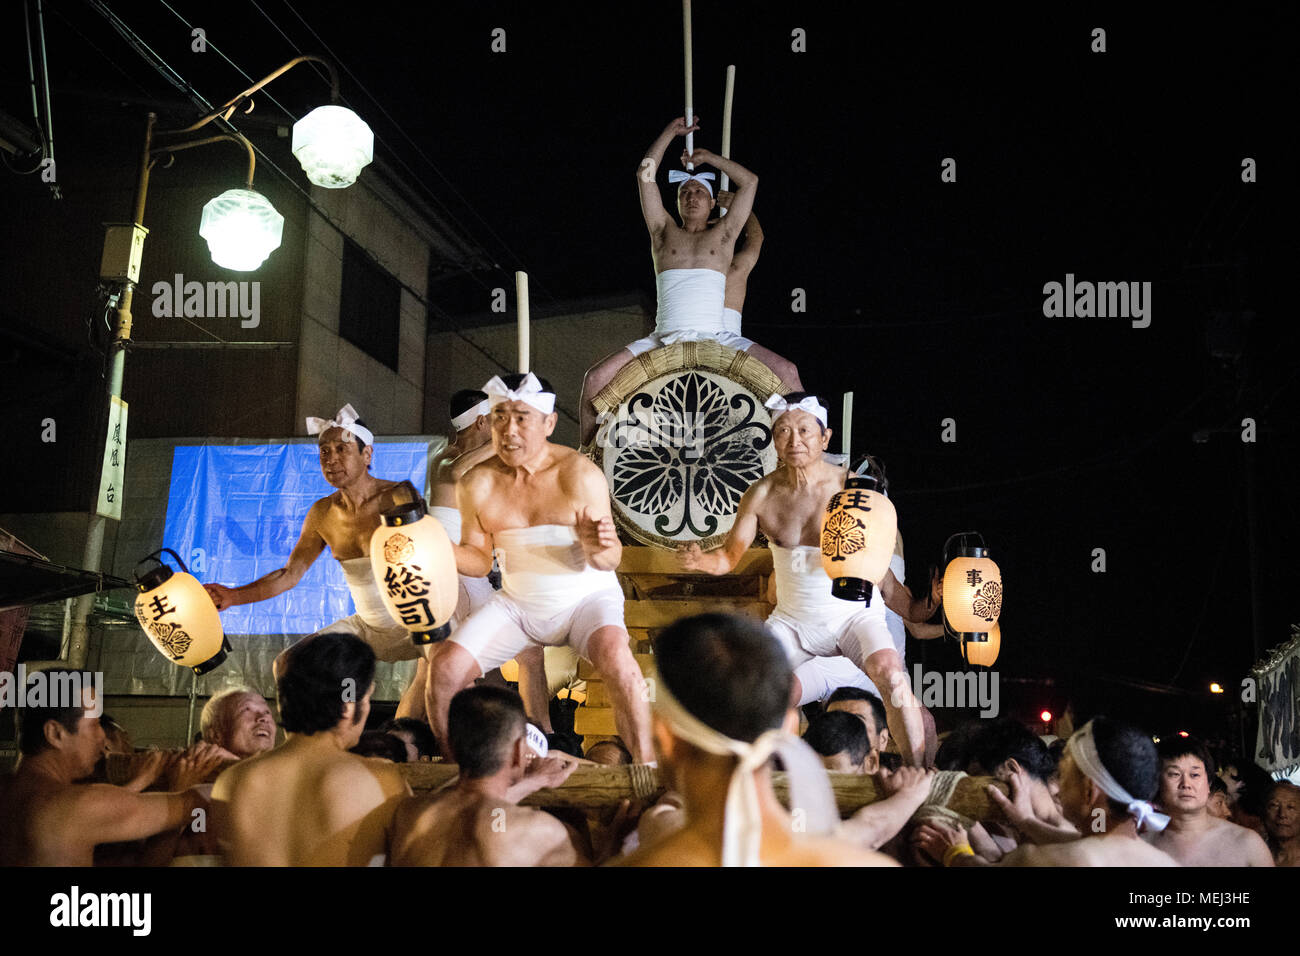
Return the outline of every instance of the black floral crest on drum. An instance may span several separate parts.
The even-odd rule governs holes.
[[[613,497],[632,511],[655,516],[654,527],[658,533],[669,537],[687,530],[700,537],[714,534],[719,526],[718,516],[733,515],[745,490],[765,473],[760,452],[771,443],[770,427],[762,420],[754,420],[758,405],[751,396],[739,392],[729,397],[717,383],[692,370],[673,378],[654,394],[639,391],[626,402],[630,418],[618,421],[609,435],[609,447],[616,452],[612,475]],[[675,528],[668,512],[681,503],[684,508]]]

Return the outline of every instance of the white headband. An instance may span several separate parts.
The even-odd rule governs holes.
[[[788,411],[795,410],[802,410],[814,416],[824,428],[828,426],[828,414],[826,408],[819,403],[815,397],[808,396],[793,404],[787,403],[784,397],[778,394],[774,394],[765,402],[765,407],[774,412],[774,419]]]
[[[322,435],[331,428],[340,428],[358,437],[367,445],[373,445],[374,441],[373,433],[363,425],[355,424],[359,416],[349,402],[338,413],[335,419],[329,420],[313,417],[306,417],[306,424],[308,435]]]
[[[471,408],[451,419],[451,424],[454,430],[458,432],[472,425],[478,417],[487,414],[490,410],[491,405],[490,400],[485,398]]]
[[[714,195],[713,187],[709,181],[715,179],[715,174],[711,172],[693,173],[675,169],[668,172],[668,183],[683,183],[687,181],[696,181],[701,183],[708,191],[712,199]]]
[[[832,832],[839,824],[838,810],[821,758],[801,739],[777,729],[766,731],[751,744],[734,740],[709,727],[688,712],[669,692],[662,679],[658,679],[652,706],[656,714],[668,724],[675,736],[711,754],[739,758],[729,783],[725,807],[722,855],[722,866],[759,866],[762,819],[754,773],[774,755],[779,757],[787,774],[791,807],[796,812],[803,811],[806,834],[824,834]]]
[[[554,393],[544,391],[540,382],[533,373],[529,371],[517,390],[508,389],[500,376],[495,376],[480,389],[489,395],[490,408],[507,401],[522,401],[544,414],[550,414],[554,411],[555,399]]]
[[[1083,774],[1090,779],[1110,798],[1125,805],[1129,814],[1135,817],[1139,831],[1146,822],[1153,830],[1162,831],[1169,822],[1169,817],[1156,811],[1149,802],[1135,799],[1112,777],[1103,764],[1097,750],[1093,733],[1093,721],[1089,722],[1071,737],[1065,747],[1065,752],[1070,754]]]
[[[531,723],[527,723],[525,732],[526,740],[528,746],[538,758],[544,758],[548,755],[549,747],[545,733]]]

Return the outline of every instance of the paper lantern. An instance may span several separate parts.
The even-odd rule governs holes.
[[[250,271],[258,268],[281,243],[284,219],[263,195],[248,189],[230,189],[209,201],[203,208],[199,233],[208,243],[211,259],[218,265],[234,271]]]
[[[945,553],[954,555],[946,566],[943,577],[942,596],[944,619],[949,630],[961,640],[983,642],[1000,615],[1003,595],[1001,575],[997,565],[991,560],[981,538],[978,545],[964,542],[951,552],[945,547]]]
[[[191,669],[200,676],[221,665],[230,650],[230,645],[224,635],[218,612],[202,584],[193,577],[178,556],[168,548],[142,558],[140,564],[153,559],[159,566],[142,575],[137,572],[135,576],[139,592],[135,601],[135,614],[142,628],[160,653],[171,662]],[[182,568],[180,574],[161,562],[159,556],[164,552],[170,554]]]
[[[999,655],[1001,640],[1000,624],[995,623],[989,632],[987,640],[983,641],[968,640],[964,644],[964,650],[968,664],[975,666],[991,667],[996,661]]]
[[[350,109],[334,105],[326,105],[315,109],[294,124],[292,132],[291,151],[301,164],[305,174],[313,184],[326,188],[344,188],[354,183],[361,171],[373,158],[374,135],[369,126]]]
[[[424,502],[408,483],[402,483],[413,492],[415,500],[384,512],[379,526],[372,536],[370,551],[373,572],[384,603],[391,616],[410,632],[413,644],[424,645],[443,640],[450,634],[450,620],[458,603],[459,585],[453,546],[441,523],[427,514]]]
[[[896,511],[889,499],[879,491],[877,478],[870,476],[853,476],[846,480],[844,489],[832,496],[823,517],[821,532],[822,566],[832,581],[832,595],[843,600],[869,602],[873,585],[883,580],[893,554],[897,531]]]

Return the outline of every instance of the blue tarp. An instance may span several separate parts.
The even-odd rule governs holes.
[[[174,451],[163,544],[180,555],[200,581],[239,587],[284,566],[301,532],[303,521],[312,503],[334,491],[321,474],[317,446],[310,443],[224,446],[216,445],[177,446]],[[221,614],[226,635],[310,634],[355,611],[339,565],[327,547],[295,588],[268,601],[231,608]],[[371,474],[390,480],[410,480],[423,495],[430,445],[426,442],[379,442],[375,445]]]

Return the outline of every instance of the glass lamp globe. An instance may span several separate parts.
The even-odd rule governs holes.
[[[281,245],[284,219],[264,196],[250,189],[230,189],[208,202],[203,209],[199,233],[207,241],[213,263],[235,271],[251,271],[259,267],[275,249]]]
[[[369,126],[350,109],[332,104],[316,108],[293,125],[291,150],[299,161],[307,177],[313,184],[326,188],[344,188],[354,183],[363,168],[373,160],[374,135]]]

